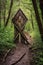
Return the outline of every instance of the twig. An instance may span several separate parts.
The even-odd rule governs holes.
[[[27,54],[25,53],[24,53],[21,58],[11,65],[14,65],[18,63],[19,61],[20,63],[20,60]]]
[[[3,62],[4,62],[8,54],[11,50],[12,49],[9,49],[6,54],[5,54],[3,58]]]

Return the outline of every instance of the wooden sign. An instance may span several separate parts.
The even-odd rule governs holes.
[[[14,41],[18,42],[24,41],[24,38],[26,41],[26,38],[23,32],[25,25],[28,19],[27,18],[24,14],[22,10],[20,8],[15,15],[12,20],[14,25],[15,31],[14,36],[15,34]],[[17,40],[18,40],[19,41],[17,41]]]
[[[21,29],[25,26],[25,22],[26,23],[28,19],[27,18],[24,14],[20,8],[15,15],[12,20],[14,25],[16,23],[18,26],[19,24],[19,26]]]

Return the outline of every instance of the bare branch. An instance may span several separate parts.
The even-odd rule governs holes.
[[[8,14],[8,16],[5,26],[6,27],[10,18],[11,11],[13,4],[13,0],[11,0],[10,7]]]

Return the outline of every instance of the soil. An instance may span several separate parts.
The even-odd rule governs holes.
[[[32,44],[30,45],[26,45],[22,43],[16,43],[16,48],[12,48],[8,54],[7,55],[4,62],[3,62],[1,57],[0,59],[0,65],[30,65],[30,64],[32,60],[32,55],[30,49],[30,48]],[[25,34],[29,42],[32,43],[32,39],[27,33]]]
[[[5,62],[1,65],[30,65],[31,59],[32,61],[32,56],[30,50],[29,51],[29,46],[26,45],[21,43],[17,43],[16,46],[16,48],[14,48],[9,52],[8,57],[7,55]]]

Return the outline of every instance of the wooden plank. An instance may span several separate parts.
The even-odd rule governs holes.
[[[24,31],[23,33],[20,28],[19,28],[17,24],[15,24],[15,26],[20,34],[21,34],[22,38],[28,43],[26,44],[29,44],[29,40],[28,42],[26,35],[25,37]]]

